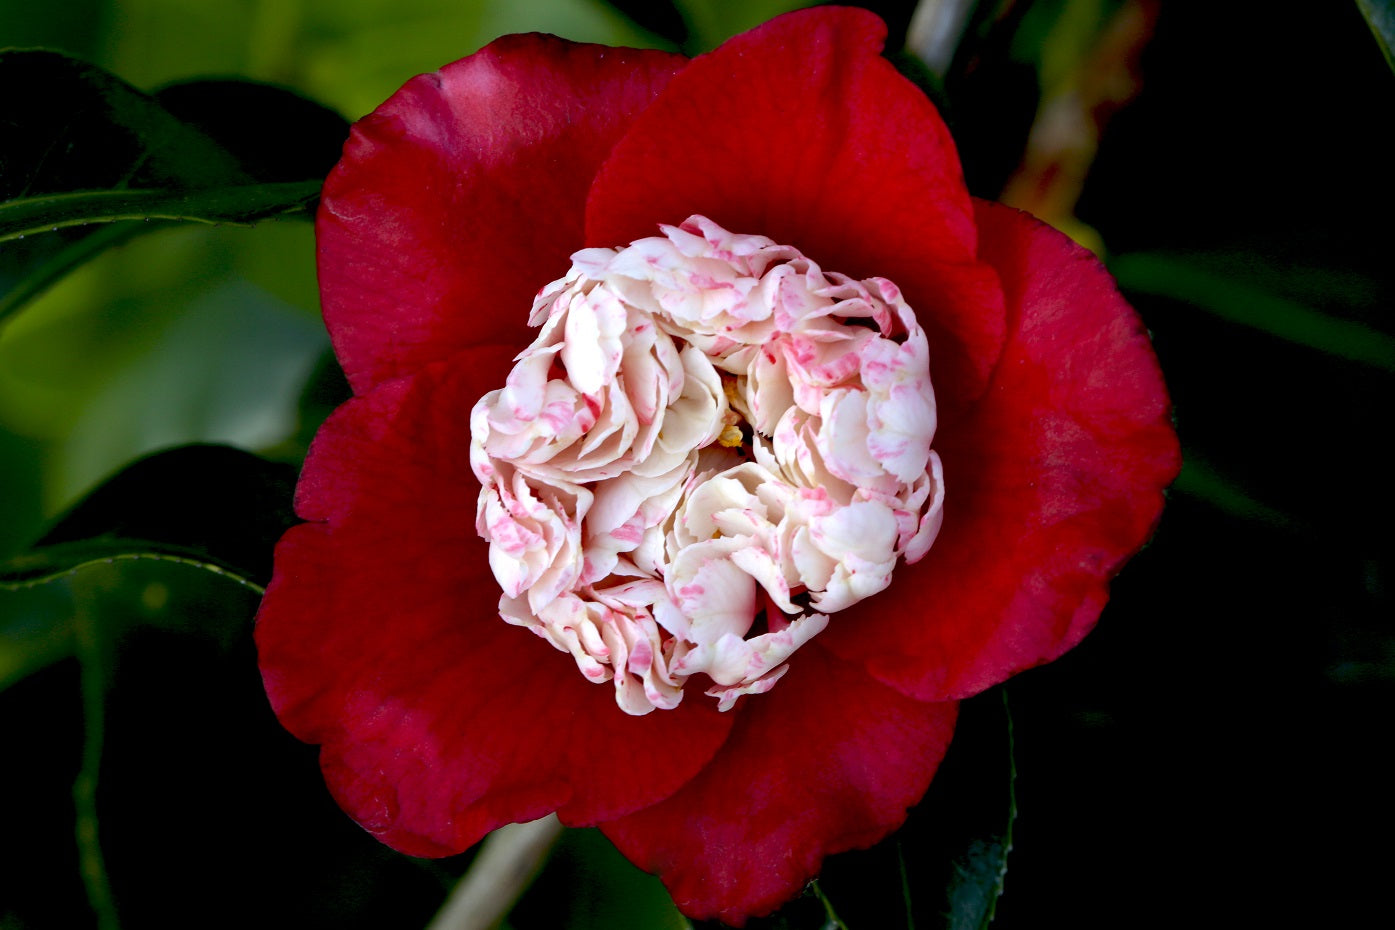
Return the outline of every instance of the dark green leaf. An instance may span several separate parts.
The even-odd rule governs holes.
[[[1372,31],[1389,65],[1395,70],[1395,3],[1390,0],[1357,0],[1357,5]]]
[[[226,577],[260,593],[265,588],[243,569],[239,569],[194,550],[153,541],[115,536],[103,536],[94,540],[38,547],[31,551],[13,557],[0,564],[0,590],[17,590],[45,584],[87,567],[100,564],[116,565],[129,562],[158,562],[186,565]]]
[[[1205,502],[1221,511],[1249,520],[1259,521],[1281,529],[1297,529],[1297,521],[1288,515],[1255,499],[1237,480],[1218,471],[1200,454],[1188,448],[1183,455],[1183,468],[1173,486],[1175,492],[1188,495]]]
[[[268,462],[246,452],[223,446],[186,446],[140,460],[99,487],[61,519],[31,550],[0,563],[0,618],[0,690],[82,645],[82,604],[67,603],[63,590],[85,591],[89,587],[49,584],[90,566],[113,566],[125,569],[183,565],[228,578],[259,594],[270,576],[271,552],[276,540],[294,520],[290,505],[295,477],[294,467]]]
[[[75,641],[72,604],[68,592],[52,584],[18,591],[0,590],[0,692],[36,671],[58,660],[73,654]]]
[[[1123,290],[1179,300],[1231,322],[1256,329],[1297,344],[1386,371],[1395,371],[1395,339],[1362,323],[1333,316],[1290,299],[1265,291],[1241,279],[1220,274],[1184,257],[1158,253],[1135,253],[1119,256],[1110,261],[1110,268]]]
[[[310,213],[324,175],[336,160],[348,126],[337,114],[280,88],[240,81],[200,81],[169,86],[152,98],[100,69],[54,52],[13,50],[0,53],[0,98],[6,101],[0,117],[0,240],[8,240],[0,252],[0,322],[71,269],[106,247],[170,221],[245,223],[288,212]]]
[[[0,586],[32,586],[93,562],[146,559],[187,563],[236,578],[250,585],[264,585],[270,578],[272,550],[277,539],[294,521],[291,502],[295,478],[295,467],[266,461],[249,453],[223,446],[195,445],[158,453],[139,461],[105,483],[72,509],[29,551],[0,564]]]
[[[304,208],[318,196],[321,181],[309,181],[241,185],[193,191],[174,189],[83,191],[13,200],[0,205],[0,241],[76,226],[132,220],[179,220],[210,223],[244,223]]]
[[[962,702],[954,739],[926,795],[899,832],[872,849],[830,856],[815,886],[771,916],[750,920],[747,930],[822,930],[842,924],[853,930],[869,927],[914,930],[955,930],[987,928],[1003,888],[1016,811],[1015,770],[1011,716],[1002,690]],[[697,930],[719,930],[720,922],[696,922]]]
[[[11,50],[0,53],[0,93],[5,101],[4,121],[0,123],[0,201],[75,190],[180,186],[207,187],[254,180],[239,167],[236,158],[200,131],[179,120],[149,97],[99,68],[57,53],[37,50]]]
[[[995,805],[991,798],[983,812],[984,818],[980,834],[969,839],[954,861],[954,871],[947,890],[947,925],[950,930],[984,930],[992,921],[998,900],[1004,889],[1008,855],[1011,851],[1013,826],[1017,813],[1015,784],[1016,772],[1011,715],[1006,690],[1001,695],[1001,724],[1006,737],[999,746],[1000,766],[1006,761],[1006,790],[996,797],[996,818],[992,812]],[[1002,790],[1001,779],[995,781],[995,793]]]
[[[208,79],[176,83],[158,90],[153,97],[164,109],[212,139],[235,157],[242,171],[259,182],[268,183],[323,179],[339,160],[350,124],[337,112],[280,87],[246,80]]]

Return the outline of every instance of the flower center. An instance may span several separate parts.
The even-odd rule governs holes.
[[[569,274],[540,291],[529,320],[542,331],[520,355],[503,388],[483,396],[472,411],[471,465],[482,484],[476,529],[490,544],[490,565],[503,591],[499,613],[573,655],[583,675],[596,682],[613,681],[619,706],[632,715],[676,707],[694,675],[726,711],[743,695],[767,692],[787,672],[789,656],[829,625],[830,615],[886,588],[898,560],[915,561],[927,553],[941,524],[943,484],[939,457],[930,449],[937,421],[926,338],[894,283],[825,272],[795,249],[759,236],[732,234],[701,215],[620,249],[587,249],[575,254]]]

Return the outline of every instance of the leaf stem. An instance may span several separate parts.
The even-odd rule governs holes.
[[[810,888],[824,908],[827,919],[822,930],[850,930],[837,914],[831,902],[822,890],[816,878],[810,882]]]
[[[105,653],[97,626],[97,613],[93,608],[90,595],[75,591],[74,620],[75,644],[81,670],[81,692],[84,721],[84,736],[80,770],[73,786],[76,826],[75,830],[81,875],[90,905],[96,916],[100,930],[119,930],[120,924],[111,890],[99,837],[96,795],[104,743],[106,686]]]
[[[552,847],[561,834],[562,826],[554,814],[528,823],[506,825],[496,830],[485,839],[473,863],[425,930],[487,930],[497,925],[507,914],[538,872]]]
[[[906,930],[915,930],[912,901],[912,897],[907,869],[902,844],[898,841],[896,845],[898,863],[906,920]]]

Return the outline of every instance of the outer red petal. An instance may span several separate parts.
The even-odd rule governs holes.
[[[496,826],[557,811],[570,822],[588,823],[624,814],[666,797],[704,766],[733,723],[704,700],[688,700],[677,710],[634,719],[618,711],[612,689],[583,680],[570,657],[497,616],[498,589],[474,526],[478,490],[468,462],[470,407],[509,359],[482,349],[355,398],[334,414],[315,439],[298,491],[297,508],[302,517],[323,522],[295,526],[276,549],[276,572],[258,615],[256,634],[266,691],[281,721],[301,739],[321,744],[324,775],[338,802],[371,833],[404,852],[426,856],[459,852]]]
[[[587,245],[616,246],[656,233],[658,223],[676,224],[699,212],[735,232],[760,234],[797,247],[828,271],[889,278],[903,290],[929,336],[936,385],[955,385],[946,403],[959,406],[976,396],[1000,350],[1004,331],[1002,296],[992,271],[977,262],[973,213],[951,137],[931,103],[879,55],[885,36],[885,24],[865,10],[823,7],[782,16],[693,61],[636,120],[596,177],[586,212]]]
[[[532,339],[525,323],[536,291],[568,270],[570,254],[581,246],[585,197],[594,173],[634,114],[643,109],[685,60],[666,53],[573,44],[547,35],[508,36],[436,73],[416,77],[353,129],[342,159],[326,181],[317,226],[322,303],[335,350],[356,393],[473,345],[498,342],[521,348]]]
[[[835,618],[820,640],[844,657],[865,660],[873,673],[907,693],[929,700],[970,695],[1067,651],[1090,630],[1107,599],[1108,581],[1148,539],[1161,512],[1164,489],[1177,474],[1180,458],[1164,384],[1146,331],[1095,257],[1063,235],[1021,212],[995,204],[977,203],[982,256],[998,269],[1008,298],[1008,342],[983,399],[967,415],[942,425],[935,444],[945,462],[945,527],[923,562],[899,569],[888,591]]]
[[[817,873],[826,854],[875,844],[903,823],[908,808],[921,799],[950,742],[957,710],[956,702],[921,703],[873,680],[858,665],[842,662],[812,643],[801,649],[789,672],[769,694],[743,700],[738,721],[725,746],[699,776],[673,796],[648,809],[602,825],[602,829],[633,862],[661,876],[679,908],[693,918],[715,917],[739,926],[751,915],[769,912],[796,893]]]

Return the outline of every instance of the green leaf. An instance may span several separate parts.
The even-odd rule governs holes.
[[[169,84],[154,93],[154,99],[163,109],[210,138],[235,158],[241,171],[258,182],[267,183],[323,179],[338,161],[350,128],[346,119],[337,112],[279,86],[247,80],[219,79],[200,79]]]
[[[250,587],[262,587],[270,579],[272,550],[277,539],[295,520],[291,505],[296,470],[226,446],[195,445],[158,453],[133,464],[88,495],[40,539],[33,549],[0,563],[0,588],[13,589],[41,584],[93,563],[148,560],[187,564],[230,577]]]
[[[280,88],[243,81],[211,80],[172,85],[151,97],[101,69],[51,51],[13,50],[0,53],[0,94],[6,98],[6,118],[0,125],[0,242],[0,323],[70,270],[104,248],[169,222],[244,223],[291,212],[309,216],[323,178],[336,159],[348,125],[335,113]]]
[[[0,138],[0,201],[73,190],[158,187],[174,184],[207,187],[252,179],[242,171],[235,157],[201,132],[179,120],[148,96],[99,68],[58,53],[39,50],[0,51],[0,90],[6,101],[6,118]]]
[[[1288,298],[1270,293],[1240,278],[1218,273],[1189,258],[1160,253],[1130,253],[1113,258],[1109,264],[1122,290],[1179,300],[1226,320],[1267,333],[1287,341],[1389,372],[1395,372],[1395,339],[1363,323],[1333,316]]]
[[[1175,493],[1185,494],[1202,501],[1223,512],[1248,520],[1258,521],[1280,529],[1299,529],[1297,521],[1288,515],[1257,500],[1248,493],[1240,482],[1216,469],[1205,457],[1190,448],[1183,452],[1183,467],[1173,486]]]
[[[780,14],[812,5],[811,0],[759,0],[738,4],[725,3],[720,0],[675,0],[675,4],[690,31],[686,49],[692,53],[708,51],[735,35],[748,30]]]
[[[13,313],[38,296],[66,274],[107,248],[117,245],[146,230],[146,224],[121,223],[90,230],[65,230],[75,235],[63,236],[55,234],[46,237],[25,255],[14,247],[24,244],[12,242],[0,251],[0,294],[0,326]],[[14,265],[15,271],[11,276],[4,273],[6,265]],[[3,257],[7,250],[15,256],[9,262]]]
[[[75,647],[72,602],[67,592],[54,585],[12,590],[0,584],[0,692],[51,663],[72,655]]]
[[[545,927],[561,930],[609,930],[618,926],[644,928],[648,930],[684,930],[690,925],[675,906],[658,878],[642,871],[625,859],[596,828],[567,829],[529,891],[516,903],[507,924],[518,928]]]
[[[998,899],[1003,893],[1009,854],[1012,848],[1013,825],[1017,815],[1016,788],[1016,771],[1012,720],[1006,689],[1001,694],[1002,716],[1006,739],[1000,749],[1007,763],[1006,798],[999,796],[999,820],[980,835],[969,839],[962,852],[954,860],[954,872],[947,890],[947,927],[951,930],[984,930],[992,922]]]
[[[266,184],[250,184],[196,191],[184,191],[177,189],[83,191],[12,200],[0,206],[0,241],[76,226],[134,220],[181,220],[194,222],[248,224],[260,219],[306,208],[318,195],[321,185],[319,180]]]
[[[41,547],[13,557],[0,564],[0,590],[18,590],[43,585],[88,567],[101,564],[114,565],[131,562],[156,562],[185,565],[228,578],[260,594],[264,591],[264,584],[259,584],[243,569],[235,568],[197,551],[152,541],[112,536],[105,536],[96,540]]]
[[[129,598],[138,598],[149,585],[118,587],[113,579],[145,577],[135,569],[186,566],[233,581],[259,595],[270,577],[272,546],[294,519],[290,504],[296,472],[292,466],[269,462],[234,448],[208,445],[174,449],[139,460],[91,493],[53,526],[32,549],[0,563],[0,690],[58,659],[77,653],[86,669],[98,659],[82,653],[96,634],[83,597],[92,585],[67,583],[75,573],[92,567],[95,583]],[[155,603],[149,616],[168,618]],[[109,630],[99,633],[106,641],[117,634]]]
[[[1395,3],[1390,0],[1357,0],[1357,5],[1368,24],[1390,67],[1395,71],[1395,7]]]
[[[843,925],[854,930],[869,927],[914,930],[979,930],[988,926],[1003,890],[1017,809],[1012,722],[1004,689],[962,702],[954,739],[925,796],[898,832],[870,850],[845,853],[829,857],[817,881],[802,895],[772,915],[751,920],[746,930],[825,930]],[[697,921],[695,930],[718,930],[722,925],[715,921]]]

